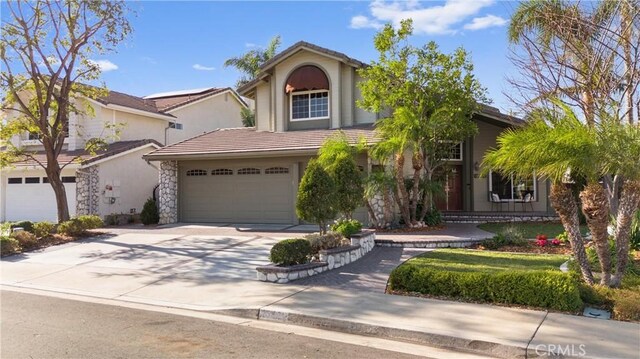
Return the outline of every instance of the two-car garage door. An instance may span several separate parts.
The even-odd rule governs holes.
[[[294,188],[293,165],[289,164],[229,166],[218,164],[214,162],[201,162],[196,165],[180,166],[180,220],[184,222],[214,222],[222,223],[226,222],[245,223],[293,223],[295,218],[294,213]]]

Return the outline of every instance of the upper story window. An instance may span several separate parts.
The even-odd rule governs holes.
[[[286,84],[286,92],[289,96],[290,112],[290,117],[292,121],[297,121],[323,119],[329,118],[329,82],[327,76],[320,68],[310,65],[305,65],[295,70],[289,77]]]
[[[456,144],[452,144],[451,148],[449,150],[449,155],[443,160],[454,161],[462,161],[463,159],[463,143],[461,142]]]

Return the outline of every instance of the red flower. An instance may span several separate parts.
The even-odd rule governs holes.
[[[549,238],[544,234],[539,234],[536,236],[536,240],[541,241],[545,241]]]
[[[540,239],[542,238],[538,239],[537,238],[536,245],[537,245],[541,247],[543,247],[547,245],[547,240],[545,239]]]
[[[559,239],[555,238],[550,242],[555,246],[556,246],[560,245],[561,241]]]

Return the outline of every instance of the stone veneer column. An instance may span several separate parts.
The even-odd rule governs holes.
[[[82,215],[97,214],[99,210],[99,166],[93,166],[86,169],[76,171],[76,215]]]
[[[178,212],[177,203],[178,199],[177,186],[177,173],[178,167],[176,161],[164,161],[160,163],[159,183],[160,181],[159,192],[159,224],[163,224],[176,223],[178,219]]]

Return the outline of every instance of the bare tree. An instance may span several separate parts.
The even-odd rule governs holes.
[[[27,159],[35,160],[45,171],[55,194],[59,221],[69,220],[69,212],[65,189],[61,179],[62,167],[58,160],[68,134],[70,113],[81,113],[88,110],[78,105],[77,98],[98,98],[105,90],[80,84],[95,80],[100,76],[100,66],[90,57],[110,51],[132,31],[127,18],[129,10],[124,1],[96,1],[74,0],[62,1],[39,0],[35,1],[10,1],[5,4],[12,18],[2,25],[0,56],[3,66],[0,76],[0,85],[6,93],[2,109],[7,115],[0,127],[0,141],[5,147],[0,155],[0,166],[6,166],[16,161]],[[33,155],[11,145],[10,139],[25,132],[34,135],[42,145],[46,154],[46,163],[39,162]],[[88,146],[96,145],[94,141],[89,141]]]

